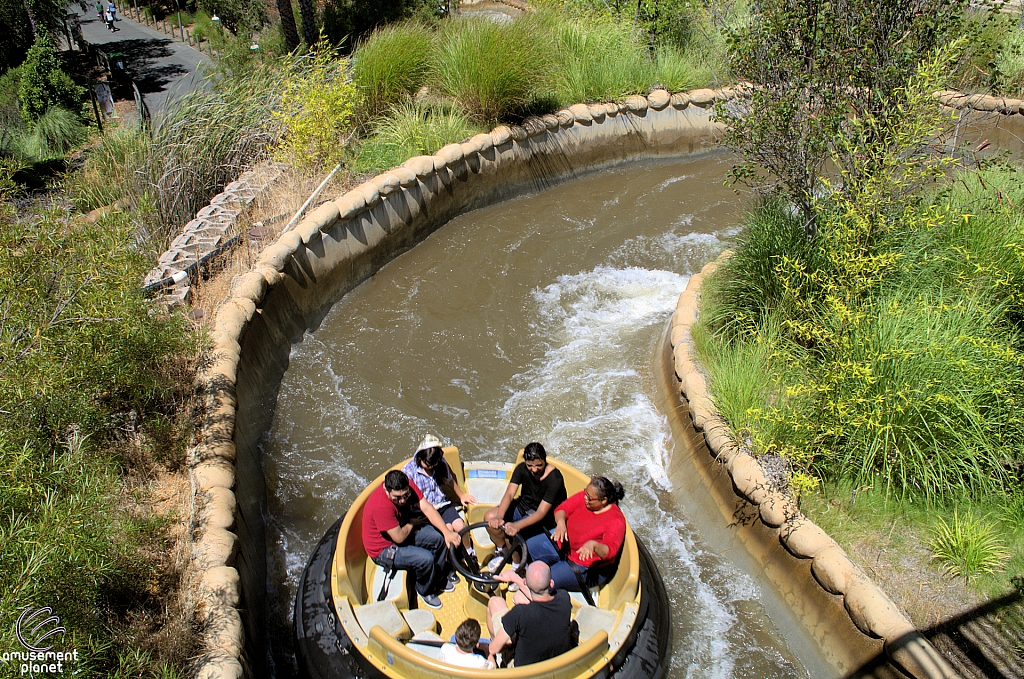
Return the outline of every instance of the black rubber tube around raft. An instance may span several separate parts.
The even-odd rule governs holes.
[[[344,515],[330,527],[313,552],[299,582],[294,613],[295,645],[299,676],[310,679],[385,679],[385,675],[375,669],[353,645],[341,626],[334,608],[330,584],[330,572],[338,535]],[[642,594],[636,624],[623,647],[613,660],[612,665],[617,668],[610,676],[616,679],[661,679],[669,659],[671,635],[670,606],[663,581],[646,546],[637,538],[640,556],[640,581]]]

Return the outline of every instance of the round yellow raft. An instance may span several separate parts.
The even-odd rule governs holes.
[[[371,492],[383,483],[383,473],[359,495],[347,513],[329,529],[312,555],[300,581],[294,614],[296,652],[301,676],[318,679],[341,678],[444,679],[450,677],[508,679],[543,677],[553,679],[612,677],[619,679],[658,679],[666,668],[670,644],[669,606],[664,585],[650,555],[629,526],[615,574],[604,586],[591,588],[592,607],[581,592],[572,593],[574,618],[581,632],[578,646],[557,657],[524,667],[474,671],[438,661],[439,644],[450,639],[458,625],[468,617],[475,618],[486,631],[486,606],[490,593],[480,591],[464,578],[453,592],[441,593],[442,609],[418,608],[411,577],[400,570],[389,583],[383,570],[367,557],[362,543],[361,524],[364,505]],[[461,488],[479,500],[467,512],[467,523],[481,522],[486,511],[499,503],[515,465],[497,462],[462,462],[457,448],[450,447],[443,450]],[[564,462],[548,458],[562,472],[569,496],[584,489],[590,478]],[[495,550],[485,530],[481,528],[470,531],[480,563],[486,563]],[[502,587],[497,594],[512,604],[512,594]]]

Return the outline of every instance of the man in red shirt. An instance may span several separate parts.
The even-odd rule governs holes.
[[[374,562],[386,569],[408,570],[413,573],[417,592],[426,606],[437,609],[442,603],[436,593],[437,580],[446,574],[446,545],[459,545],[461,541],[459,535],[447,527],[440,515],[415,484],[411,483],[405,473],[398,469],[387,472],[383,485],[372,492],[364,507],[362,523],[363,547]],[[446,591],[451,591],[455,584],[449,581]]]

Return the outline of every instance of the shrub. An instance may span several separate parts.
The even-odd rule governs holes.
[[[547,89],[553,56],[544,33],[543,19],[527,15],[510,24],[502,25],[485,19],[469,18],[455,19],[448,23],[442,32],[442,42],[438,51],[436,70],[436,85],[440,91],[456,100],[463,109],[482,123],[492,124],[521,112],[536,100]]]
[[[338,58],[337,54],[324,43],[319,43],[307,63],[286,82],[282,94],[280,109],[274,112],[275,118],[282,123],[283,133],[276,152],[296,165],[317,167],[341,162],[346,144],[352,133],[353,119],[358,99],[356,87],[349,77],[347,60]]]
[[[19,66],[8,70],[0,76],[0,107],[6,108],[12,107],[16,110],[20,108],[18,98],[20,87],[22,72],[22,68]]]
[[[52,106],[56,105],[74,111],[78,112],[85,90],[74,83],[63,68],[51,39],[42,33],[30,49],[22,67],[19,94],[23,116],[27,122],[32,123]]]
[[[998,572],[1009,556],[995,526],[975,517],[963,515],[957,509],[949,523],[942,517],[933,528],[930,546],[933,552],[933,558],[942,562],[945,574],[970,580],[981,574]]]
[[[360,90],[365,115],[375,116],[413,96],[426,82],[433,56],[435,34],[421,25],[414,23],[404,23],[376,30],[353,52],[354,78]]]
[[[177,321],[153,312],[146,299],[137,293],[138,281],[151,262],[135,246],[130,222],[120,213],[95,223],[69,227],[64,210],[19,222],[6,209],[0,216],[0,291],[5,311],[0,337],[0,409],[5,413],[0,428],[0,627],[9,631],[24,606],[53,606],[68,631],[65,640],[82,652],[75,673],[88,677],[114,677],[119,665],[117,636],[127,609],[135,609],[149,597],[157,574],[152,561],[141,553],[140,544],[148,544],[143,523],[122,509],[125,499],[118,472],[126,464],[117,441],[129,428],[143,439],[177,397],[175,377],[170,361],[187,351],[187,334]]]
[[[1016,32],[1013,18],[1008,14],[990,9],[980,7],[967,10],[962,34],[967,35],[968,42],[963,59],[955,70],[956,83],[962,90],[987,90],[999,84],[999,72],[997,61],[1003,46],[1010,40]]]
[[[395,166],[416,155],[432,154],[447,144],[463,140],[482,130],[462,113],[450,106],[406,104],[391,112],[376,125],[373,133],[360,148],[354,163],[354,169],[359,172],[377,172]]]

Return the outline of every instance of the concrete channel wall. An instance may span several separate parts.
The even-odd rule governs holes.
[[[333,302],[458,214],[614,164],[657,156],[679,156],[707,151],[717,143],[710,107],[733,96],[734,90],[705,90],[673,94],[661,89],[617,103],[578,104],[549,115],[528,118],[521,126],[502,126],[458,144],[450,144],[433,155],[415,157],[319,207],[263,251],[251,271],[236,277],[226,300],[219,308],[212,333],[214,361],[199,380],[206,410],[198,444],[191,452],[190,466],[198,507],[194,520],[194,570],[199,581],[199,608],[205,631],[206,650],[194,674],[205,679],[266,676],[267,589],[266,492],[260,442],[272,419],[280,381],[287,367],[291,346],[304,332],[317,327]],[[847,595],[851,617],[864,632],[886,638],[907,628],[891,615],[892,603],[864,577],[818,581]],[[806,537],[822,553],[837,554],[827,535],[804,528],[782,542],[787,548],[811,550],[822,564],[828,559],[810,548],[793,547]],[[782,498],[754,495],[765,521],[785,525],[788,509]],[[694,372],[681,365],[684,392],[701,404]],[[918,677],[948,676],[928,670],[914,671],[913,661],[899,661]],[[734,455],[732,467],[757,475],[750,462]],[[711,428],[704,433],[725,445],[722,430]],[[932,657],[926,642],[916,641],[925,657]],[[890,616],[881,628],[875,608]],[[865,594],[851,597],[850,588]]]

